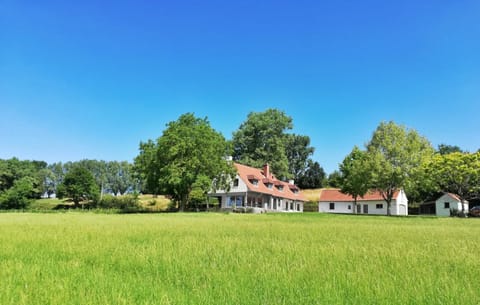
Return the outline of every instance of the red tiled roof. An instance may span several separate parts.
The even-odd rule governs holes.
[[[352,196],[341,192],[340,189],[326,189],[321,191],[320,198],[319,202],[349,202],[354,200]],[[356,201],[380,201],[384,199],[381,194],[377,191],[370,191],[362,197],[358,197]],[[393,197],[394,198],[398,197],[399,191],[396,191]]]
[[[288,183],[289,182],[284,182],[277,179],[270,172],[270,177],[265,177],[263,174],[263,170],[236,163],[234,163],[237,170],[238,175],[245,183],[250,191],[255,192],[261,193],[292,200],[305,201],[305,199],[303,195],[298,187]],[[276,187],[268,188],[264,183],[269,183],[273,184],[277,186],[284,186],[282,192]],[[252,178],[259,180],[258,186],[251,183]],[[291,188],[293,187],[299,191],[295,194]]]

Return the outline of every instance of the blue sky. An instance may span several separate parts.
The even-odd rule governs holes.
[[[48,162],[78,160],[83,158],[132,161],[138,153],[138,142],[159,137],[166,124],[186,112],[209,118],[211,125],[229,139],[251,111],[263,111],[269,108],[280,108],[293,118],[295,127],[293,132],[310,136],[315,150],[314,158],[329,172],[334,170],[354,145],[364,146],[379,122],[391,120],[417,130],[436,146],[441,143],[456,145],[473,152],[480,148],[480,1],[265,1],[40,1],[0,0],[0,158],[42,159]]]

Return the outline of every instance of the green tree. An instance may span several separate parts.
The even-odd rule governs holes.
[[[207,119],[196,118],[192,113],[182,114],[178,120],[168,123],[166,129],[154,145],[151,140],[148,145],[142,144],[140,154],[136,159],[137,167],[147,179],[148,188],[158,190],[164,194],[169,195],[177,202],[181,212],[189,205],[193,189],[197,198],[199,193],[205,194],[214,187],[226,187],[228,181],[234,177],[235,170],[232,164],[224,159],[227,151],[227,143],[222,135],[213,129]],[[154,169],[156,174],[149,179],[149,174],[144,171]]]
[[[275,109],[269,109],[264,112],[251,112],[248,116],[246,121],[242,123],[238,130],[234,132],[232,141],[233,147],[233,156],[236,161],[253,167],[260,168],[266,163],[269,163],[274,173],[281,179],[290,178],[294,176],[289,172],[289,162],[286,151],[287,139],[285,132],[293,128],[292,118],[288,116],[282,111]]]
[[[134,173],[134,177],[140,182],[140,188],[141,192],[153,194],[156,197],[160,192],[160,167],[158,163],[158,158],[157,154],[158,148],[157,144],[152,140],[149,139],[147,142],[140,142],[139,148],[140,152],[138,156],[135,158],[133,168]]]
[[[43,172],[48,164],[42,161],[38,161],[20,160],[16,158],[12,158],[7,160],[0,160],[0,193],[1,193],[6,191],[15,186],[15,182],[25,177],[29,177],[33,185],[34,193],[30,194],[31,198],[38,198],[42,195],[43,176]]]
[[[450,192],[458,195],[462,201],[468,200],[476,197],[480,190],[480,153],[467,153],[456,152],[445,155],[437,154],[426,164],[426,171],[433,179],[437,191]],[[464,208],[462,204],[462,212],[465,213]]]
[[[341,191],[352,196],[354,200],[354,213],[357,213],[357,201],[358,197],[362,197],[366,194],[370,187],[371,178],[370,175],[370,169],[366,152],[361,150],[355,145],[353,149],[345,158],[340,165],[340,181]]]
[[[134,183],[132,175],[132,165],[126,161],[119,162],[117,161],[106,162],[106,176],[107,186],[115,195],[120,194],[120,195],[124,194],[130,188],[134,186]]]
[[[25,176],[17,180],[15,180],[13,186],[1,194],[0,195],[0,209],[22,209],[27,207],[31,202],[32,198],[36,197],[39,191],[36,187],[37,182],[35,178],[29,176]]]
[[[336,188],[340,188],[341,186],[341,175],[340,171],[336,170],[334,171],[328,175],[327,182],[328,186],[331,187]]]
[[[286,134],[286,144],[285,148],[288,162],[289,166],[289,173],[294,177],[295,181],[299,181],[301,177],[305,175],[307,168],[314,163],[309,157],[314,153],[314,148],[310,146],[310,138],[307,136],[292,134]]]
[[[464,152],[460,147],[455,145],[439,144],[437,150],[438,153],[442,155],[451,154],[449,153],[458,152],[462,153]]]
[[[300,176],[296,182],[299,187],[305,189],[312,189],[319,188],[323,187],[323,184],[326,178],[326,174],[324,170],[316,160],[315,162],[310,159],[307,162],[307,167],[304,173]]]
[[[87,169],[79,165],[72,168],[65,176],[64,181],[58,186],[57,191],[58,198],[62,198],[66,197],[71,198],[77,208],[80,202],[80,201],[89,200],[97,201],[99,196],[100,191],[94,177],[91,172]]]
[[[381,122],[373,134],[372,138],[367,145],[368,156],[371,172],[371,180],[373,188],[377,189],[382,195],[387,204],[387,214],[390,215],[391,202],[396,191],[408,185],[409,181],[415,181],[414,177],[418,175],[421,168],[422,164],[432,156],[434,151],[431,145],[427,139],[419,135],[415,130],[409,129],[391,122]]]

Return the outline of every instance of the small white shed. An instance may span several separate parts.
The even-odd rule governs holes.
[[[462,202],[459,196],[451,193],[444,193],[442,196],[435,201],[436,215],[439,216],[449,216],[451,215],[451,211],[458,211],[456,212],[462,211]],[[469,205],[468,201],[463,201],[464,209],[467,213],[469,209]]]

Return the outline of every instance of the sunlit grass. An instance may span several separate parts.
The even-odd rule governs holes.
[[[480,287],[479,278],[480,223],[478,219],[397,218],[314,214],[269,214],[263,215],[206,213],[182,214],[108,215],[85,213],[35,214],[0,213],[0,304],[480,304]]]

